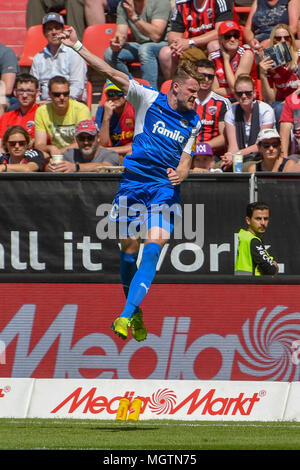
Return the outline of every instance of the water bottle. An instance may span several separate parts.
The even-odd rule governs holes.
[[[127,414],[130,402],[128,398],[121,398],[119,403],[119,407],[117,412],[116,419],[118,421],[125,421],[127,417]]]
[[[142,400],[139,398],[135,398],[129,408],[128,419],[126,420],[131,421],[137,421],[139,417],[140,412],[142,403]]]
[[[237,153],[233,155],[233,172],[236,173],[240,173],[242,172],[243,160],[243,156],[241,152],[237,152]]]

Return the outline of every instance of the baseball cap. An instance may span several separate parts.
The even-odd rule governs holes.
[[[109,90],[113,90],[122,91],[121,89],[116,86],[113,82],[107,79],[105,83],[105,88],[104,90],[105,92]]]
[[[44,25],[47,23],[52,21],[57,22],[63,25],[64,25],[64,21],[63,16],[58,13],[54,12],[50,12],[44,16],[42,20],[42,24]]]
[[[231,31],[238,30],[236,31],[240,31],[240,28],[238,24],[232,21],[225,21],[221,23],[218,29],[218,35],[223,35]]]
[[[276,129],[272,128],[265,128],[260,131],[257,137],[256,143],[258,144],[259,143],[263,140],[275,138],[280,139],[280,136]]]
[[[97,135],[98,131],[98,127],[96,123],[92,120],[85,120],[80,122],[79,122],[76,128],[75,134],[76,136],[81,133],[86,133],[94,136]]]
[[[212,149],[209,144],[201,142],[197,142],[196,145],[196,147],[194,153],[195,157],[197,155],[208,155],[213,156],[214,154]]]

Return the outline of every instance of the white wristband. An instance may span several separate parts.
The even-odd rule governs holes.
[[[77,41],[73,46],[72,48],[77,52],[78,52],[82,49],[83,45],[78,39]]]

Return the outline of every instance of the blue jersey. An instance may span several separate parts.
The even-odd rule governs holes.
[[[167,168],[171,168],[176,169],[178,165],[183,152],[193,156],[195,140],[200,131],[201,123],[198,115],[194,110],[183,112],[179,112],[171,108],[168,103],[168,99],[166,95],[154,89],[142,86],[137,82],[131,79],[128,93],[126,99],[132,104],[135,109],[135,130],[132,148],[132,154],[126,156],[123,161],[123,165],[129,170],[150,179],[170,184],[166,173]]]

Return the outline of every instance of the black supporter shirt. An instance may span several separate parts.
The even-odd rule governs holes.
[[[20,163],[22,164],[26,164],[30,162],[32,162],[36,163],[39,169],[38,171],[43,171],[44,166],[45,162],[44,156],[42,152],[38,150],[27,150],[25,153],[24,158],[22,159]],[[9,154],[0,153],[0,164],[13,164],[10,160],[10,158]]]

